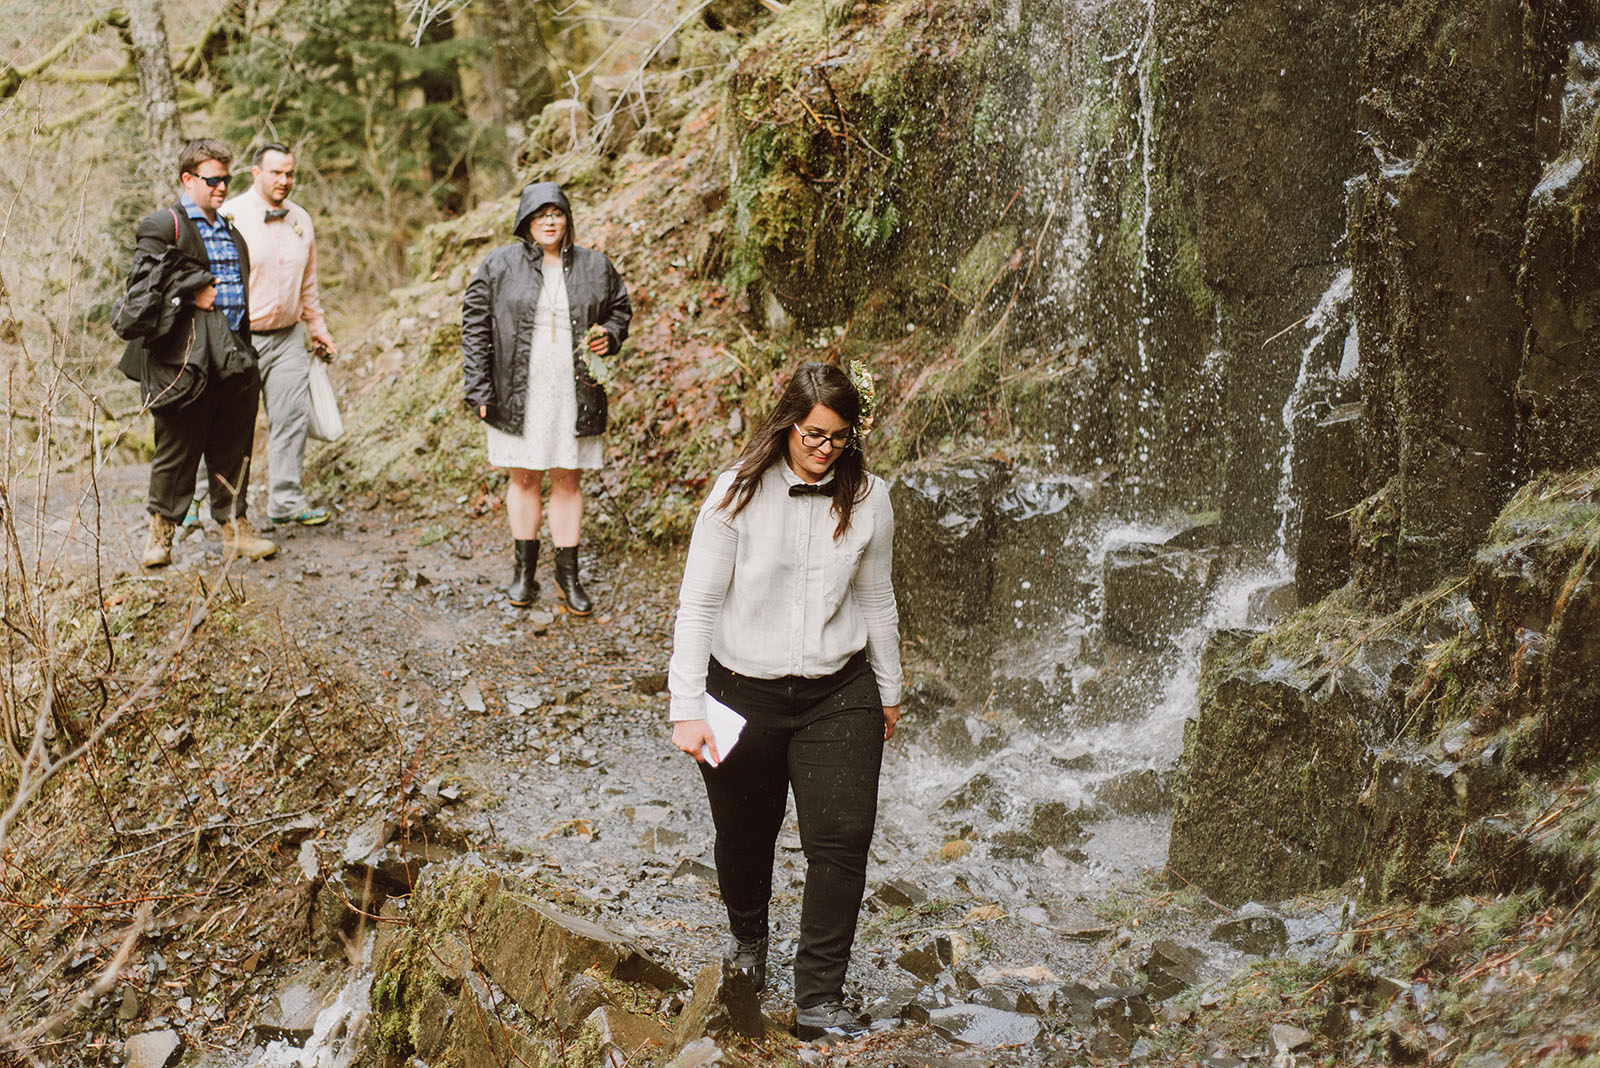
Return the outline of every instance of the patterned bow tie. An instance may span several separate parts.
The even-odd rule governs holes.
[[[288,208],[277,208],[275,209],[268,209],[265,214],[264,222],[270,222],[282,219],[288,215]]]
[[[805,483],[790,485],[789,492],[790,497],[799,497],[811,495],[834,497],[837,486],[836,480],[824,483]]]

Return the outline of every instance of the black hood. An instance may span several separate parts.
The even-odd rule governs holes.
[[[561,208],[567,215],[566,245],[574,244],[574,228],[570,203],[558,184],[553,182],[540,182],[526,185],[522,191],[514,222],[513,232],[517,237],[526,239],[527,224],[534,213],[544,206],[553,204]]]

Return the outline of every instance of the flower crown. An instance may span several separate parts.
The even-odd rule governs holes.
[[[851,441],[851,446],[859,450],[862,442],[872,429],[876,404],[875,381],[871,372],[862,361],[851,360],[846,367],[846,374],[857,392],[860,404],[860,412]]]

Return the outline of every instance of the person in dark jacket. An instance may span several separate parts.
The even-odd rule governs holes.
[[[486,425],[489,463],[508,469],[507,510],[513,542],[513,576],[506,593],[513,606],[526,607],[536,598],[542,480],[548,470],[551,486],[548,517],[555,554],[555,584],[565,608],[574,615],[589,616],[593,605],[580,580],[578,554],[583,504],[579,471],[602,466],[606,412],[604,359],[618,351],[627,336],[632,311],[626,286],[605,254],[576,245],[570,203],[558,185],[544,181],[524,187],[512,226],[519,243],[492,250],[467,287],[463,306],[462,343],[465,401]]]
[[[138,225],[136,250],[116,328],[129,342],[119,367],[139,383],[154,420],[154,445],[147,508],[152,518],[141,561],[146,568],[170,564],[174,529],[183,519],[191,501],[200,459],[204,458],[211,473],[211,510],[221,528],[225,553],[258,559],[275,554],[275,544],[256,535],[246,517],[246,496],[260,384],[249,336],[247,306],[249,259],[245,241],[216,213],[227,193],[231,152],[217,140],[201,139],[186,142],[177,162],[183,194],[175,203],[144,218]]]

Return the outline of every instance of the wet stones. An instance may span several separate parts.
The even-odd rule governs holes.
[[[988,1048],[1021,1045],[1033,1042],[1042,1030],[1038,1017],[975,1004],[957,1004],[929,1012],[928,1025],[934,1032],[957,1044]]]
[[[374,962],[373,999],[378,1034],[388,1035],[426,1059],[455,1057],[451,1063],[503,1063],[513,1050],[539,1064],[548,1052],[539,1031],[583,1020],[581,1031],[594,1068],[619,1062],[611,1054],[621,1037],[665,1045],[668,1037],[652,1020],[649,1035],[635,1034],[634,1020],[617,1010],[619,996],[655,1002],[666,991],[683,985],[672,972],[655,961],[634,940],[590,920],[564,912],[537,896],[537,887],[486,869],[469,857],[451,865],[432,868],[419,884],[406,911],[411,919],[386,938]],[[507,1018],[522,1022],[513,1030],[451,1027],[447,1021],[481,1018]]]
[[[1293,612],[1298,606],[1295,583],[1287,580],[1265,586],[1252,592],[1248,600],[1246,620],[1247,625],[1252,627],[1268,625]]]
[[[1285,1023],[1277,1023],[1272,1026],[1269,1036],[1269,1051],[1275,1058],[1301,1050],[1312,1043],[1313,1035],[1303,1029]]]
[[[1201,951],[1180,945],[1167,939],[1158,939],[1151,945],[1145,966],[1147,997],[1160,1001],[1172,997],[1199,982],[1199,968],[1205,958]]]
[[[944,970],[955,962],[952,940],[947,936],[941,935],[927,943],[907,950],[897,958],[896,963],[902,968],[927,984],[935,982]]]
[[[1242,916],[1215,925],[1210,936],[1211,940],[1232,946],[1246,953],[1261,956],[1271,956],[1283,953],[1287,947],[1288,935],[1284,922],[1280,917],[1264,914]]]
[[[928,894],[920,887],[906,879],[890,879],[879,885],[867,899],[869,906],[881,910],[898,909],[911,909],[928,901]]]
[[[1064,850],[1074,847],[1087,837],[1085,825],[1091,815],[1081,808],[1074,808],[1061,801],[1046,801],[1036,805],[1029,817],[1029,829],[1033,837],[1042,845]]]
[[[1118,774],[1102,781],[1095,787],[1095,798],[1098,803],[1113,812],[1126,815],[1148,815],[1166,811],[1171,805],[1171,793],[1167,775],[1155,769],[1146,768]]]
[[[620,1068],[640,1060],[649,1061],[665,1047],[669,1038],[665,1028],[653,1018],[630,1013],[612,1005],[600,1005],[585,1019],[566,1062],[572,1068]]]
[[[1092,1009],[1094,1020],[1113,1033],[1124,1042],[1131,1045],[1136,1035],[1137,1028],[1153,1023],[1155,1018],[1147,999],[1137,991],[1107,988],[1099,992]]]
[[[681,1013],[672,1038],[672,1047],[681,1049],[708,1033],[717,1033],[730,1028],[749,1037],[760,1038],[765,1031],[757,995],[746,980],[735,983],[719,964],[706,964],[697,974],[690,1000]]]

